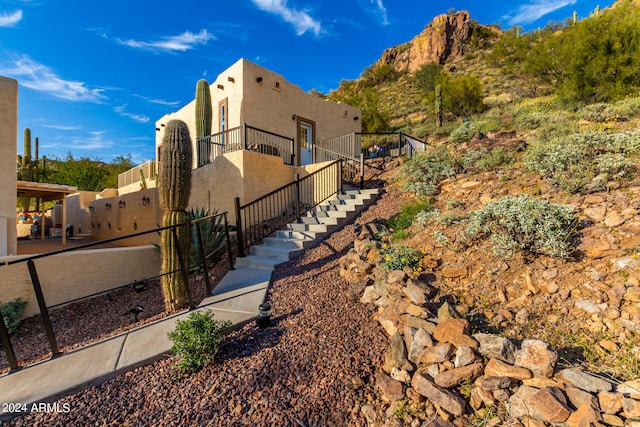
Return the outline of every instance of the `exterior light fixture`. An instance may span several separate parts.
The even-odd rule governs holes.
[[[359,120],[359,117],[358,116],[354,116],[353,120],[355,121]]]
[[[263,78],[261,77],[257,77],[256,80],[256,82],[261,83],[263,80]]]
[[[111,203],[106,203],[105,206],[105,210],[110,211],[112,207]]]
[[[124,200],[120,200],[119,203],[119,208],[124,208],[125,206],[125,202]]]
[[[227,79],[229,82],[234,83],[235,81],[234,77],[229,76]]]
[[[269,303],[263,303],[258,306],[259,312],[257,322],[257,326],[261,328],[265,328],[271,326],[271,307]]]
[[[142,199],[142,205],[145,206],[149,204],[150,202],[150,198],[147,196],[143,196]]]
[[[292,116],[292,120],[296,120],[297,116],[298,115],[294,114]]]
[[[94,206],[93,205],[89,207],[90,212],[92,212],[93,214],[94,210]]]

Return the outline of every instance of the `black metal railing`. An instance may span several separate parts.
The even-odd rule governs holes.
[[[61,354],[54,332],[49,309],[90,298],[116,290],[138,284],[136,282],[114,287],[106,290],[62,303],[53,305],[47,305],[36,266],[35,261],[39,259],[91,248],[131,238],[153,233],[159,233],[165,230],[170,230],[174,241],[178,240],[176,228],[180,227],[189,226],[189,222],[176,225],[161,227],[117,237],[102,240],[47,253],[9,261],[4,265],[26,263],[29,272],[41,317],[53,359]],[[230,269],[233,269],[231,246],[227,216],[227,212],[193,220],[191,224],[196,224],[203,271],[208,273],[207,260],[210,255],[205,253],[200,224],[219,216],[224,216],[226,242],[229,252]],[[14,352],[9,333],[2,316],[0,316],[0,341],[5,352],[10,369],[10,374],[21,369],[21,367]],[[180,269],[163,274],[171,274],[179,272],[183,275],[183,279],[186,284],[186,297],[191,310],[195,307],[189,280],[189,267],[186,263],[187,259],[180,249],[180,245],[174,244],[177,252]],[[205,280],[208,293],[212,291],[208,275],[205,273]],[[160,278],[162,274],[156,276],[143,278],[145,281]]]
[[[295,180],[247,204],[241,205],[239,198],[235,198],[238,251],[238,256],[242,257],[250,246],[260,243],[263,239],[289,223],[300,221],[300,217],[314,208],[321,203],[342,190],[342,160],[338,160],[312,173],[301,178],[296,174]]]
[[[244,124],[245,125],[217,133],[197,140],[197,154],[198,168],[210,163],[218,156],[240,150],[250,150],[282,158],[284,163],[290,165],[294,165],[294,139],[271,132],[263,130]]]
[[[412,157],[415,151],[424,151],[425,142],[401,132],[395,133],[356,133],[356,143],[362,148],[362,152],[365,158],[389,157],[394,158],[403,156]]]
[[[361,153],[358,157],[351,156],[337,152],[315,145],[313,148],[313,162],[317,163],[340,160],[342,161],[342,176],[343,182],[358,186],[359,188],[363,188],[364,184],[365,169],[364,162],[364,157]]]

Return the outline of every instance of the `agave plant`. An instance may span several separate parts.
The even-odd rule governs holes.
[[[193,224],[193,221],[211,216],[217,214],[217,209],[210,213],[208,209],[202,208],[189,209],[190,219],[192,223],[191,232],[191,242],[189,258],[190,262],[190,273],[199,274],[203,274],[204,272],[199,240],[198,227],[200,228],[204,249],[207,268],[211,268],[219,258],[226,246],[224,219],[222,215],[216,216],[210,219]]]

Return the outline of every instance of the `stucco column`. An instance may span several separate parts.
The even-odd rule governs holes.
[[[17,250],[16,209],[17,194],[16,189],[16,166],[17,144],[18,110],[18,84],[16,80],[0,76],[0,217],[7,219],[0,222],[4,225],[0,230],[0,256],[15,255]]]

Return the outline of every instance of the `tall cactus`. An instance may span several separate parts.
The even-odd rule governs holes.
[[[196,89],[195,104],[196,138],[202,138],[211,135],[212,123],[212,105],[209,85],[207,81],[202,79],[197,82]]]
[[[22,160],[21,179],[25,181],[33,181],[33,173],[31,155],[31,133],[30,128],[24,128],[24,146]],[[23,211],[28,211],[30,207],[31,198],[27,197],[20,197],[20,205]]]
[[[175,228],[178,239],[173,239],[173,233],[171,229],[163,230],[161,238],[162,262],[162,284],[165,306],[168,311],[173,311],[183,308],[185,304],[185,294],[188,284],[184,282],[184,278],[178,256],[178,248],[180,249],[185,265],[189,265],[188,257],[190,242],[189,215],[186,211],[191,188],[192,151],[191,140],[187,126],[184,122],[177,120],[172,120],[167,123],[163,140],[159,173],[159,182],[160,206],[164,211],[162,226],[171,226],[179,224],[187,225]],[[188,278],[188,267],[185,272]]]
[[[443,118],[442,103],[442,86],[438,84],[435,88],[435,107],[436,123],[437,127],[442,127]]]

